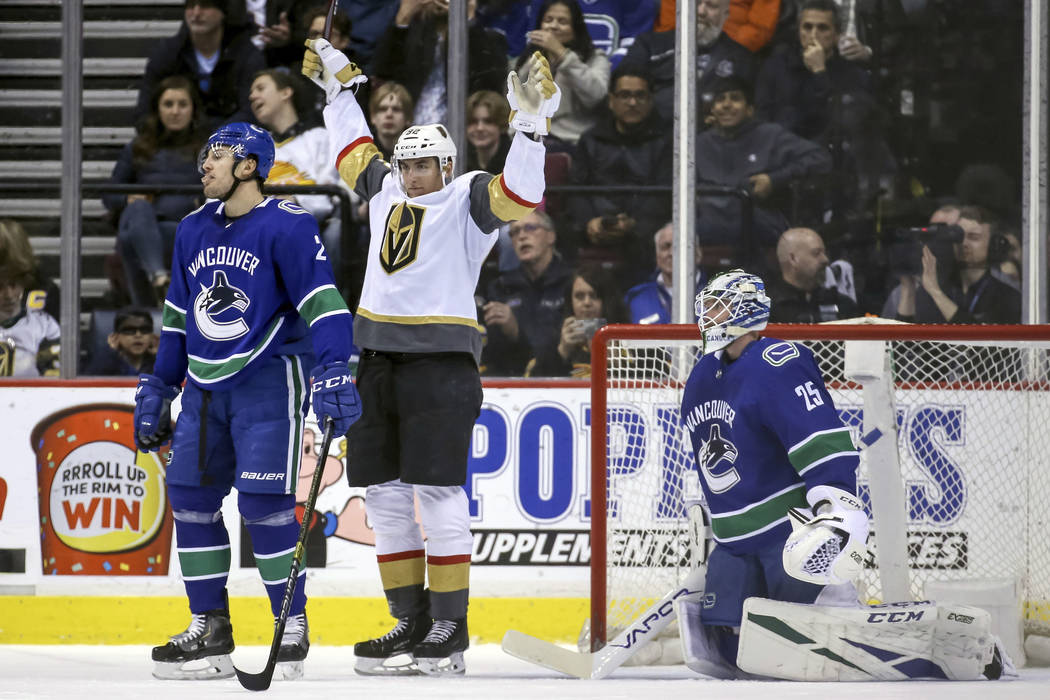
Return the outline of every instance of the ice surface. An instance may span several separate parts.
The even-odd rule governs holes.
[[[943,682],[859,683],[837,686],[789,682],[707,681],[683,667],[620,668],[609,678],[593,682],[570,679],[505,655],[497,645],[475,645],[467,653],[468,674],[461,678],[367,678],[354,674],[352,648],[314,645],[306,662],[305,678],[297,682],[275,681],[265,696],[303,699],[346,698],[357,700],[439,700],[443,698],[490,700],[553,700],[587,698],[602,700],[689,700],[696,698],[719,698],[775,700],[848,697],[852,700],[908,698],[927,700],[1050,699],[1050,669],[1024,669],[1020,681],[955,683]],[[148,646],[59,646],[0,645],[0,698],[40,698],[128,700],[200,700],[216,697],[250,696],[234,679],[215,681],[159,681],[152,678]],[[235,664],[254,673],[263,668],[267,647],[239,647],[234,655]]]

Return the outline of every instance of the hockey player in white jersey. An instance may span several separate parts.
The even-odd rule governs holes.
[[[356,669],[363,674],[425,673],[434,675],[464,673],[463,652],[469,645],[466,618],[472,541],[467,498],[463,488],[474,422],[479,414],[482,396],[478,366],[482,342],[473,294],[482,264],[495,242],[499,225],[526,217],[543,197],[545,149],[541,140],[558,105],[559,94],[546,61],[537,53],[526,85],[513,73],[507,77],[512,125],[517,131],[500,176],[477,171],[452,178],[456,146],[441,124],[411,126],[398,138],[389,166],[372,141],[364,114],[347,88],[365,79],[358,69],[324,40],[311,40],[302,71],[325,89],[329,101],[323,114],[340,176],[369,203],[371,239],[362,295],[355,322],[355,338],[362,351],[358,379],[364,414],[348,435],[348,478],[352,486],[366,486],[366,508],[375,533],[381,580],[396,625],[387,635],[355,645]],[[416,497],[427,538],[425,544],[413,511]]]
[[[869,522],[855,487],[859,454],[832,401],[812,352],[805,345],[759,336],[769,319],[770,303],[762,279],[739,269],[715,276],[696,298],[696,311],[704,349],[683,390],[681,418],[693,448],[716,545],[709,558],[703,598],[676,603],[686,663],[701,674],[724,678],[741,677],[741,670],[779,678],[809,680],[848,680],[998,677],[1004,665],[981,611],[907,602],[878,608],[860,606],[853,583],[864,565]]]

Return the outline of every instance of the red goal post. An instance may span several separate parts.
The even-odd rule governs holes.
[[[884,322],[769,326],[763,335],[805,344],[813,350],[838,410],[863,449],[857,487],[873,515],[871,547],[875,552],[858,587],[868,600],[921,599],[928,582],[980,579],[1013,581],[1027,631],[1050,635],[1050,326],[985,326],[896,324]],[[682,579],[699,554],[690,544],[685,504],[700,494],[692,453],[678,420],[681,389],[701,347],[696,325],[611,325],[598,330],[592,343],[591,450],[591,648],[596,650]],[[869,478],[873,465],[880,477]]]

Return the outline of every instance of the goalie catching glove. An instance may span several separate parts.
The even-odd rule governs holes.
[[[335,48],[325,39],[310,39],[305,42],[307,47],[302,64],[302,74],[321,87],[325,91],[328,104],[343,90],[367,82],[367,76],[339,50]]]
[[[352,424],[361,416],[362,410],[360,397],[346,363],[335,362],[316,368],[311,378],[311,399],[318,425],[324,426],[326,417],[332,418],[334,435],[344,435]]]
[[[785,544],[783,552],[783,565],[786,572],[794,578],[821,585],[849,583],[858,577],[863,567],[867,552],[866,542],[869,530],[868,518],[859,499],[846,491],[832,486],[820,485],[808,490],[807,499],[816,515],[802,509],[792,508],[788,513],[793,530]]]
[[[172,437],[170,410],[170,403],[178,396],[180,388],[169,386],[160,378],[150,374],[144,374],[140,376],[135,395],[134,424],[134,437],[137,448],[143,452],[156,451]]]
[[[511,71],[508,75],[508,89],[507,98],[511,108],[509,123],[511,127],[520,132],[544,135],[549,133],[550,119],[556,112],[560,103],[561,91],[554,81],[547,59],[537,50],[527,62],[527,78],[525,83],[521,82],[516,71]]]

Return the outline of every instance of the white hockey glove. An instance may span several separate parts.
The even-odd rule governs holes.
[[[312,39],[305,42],[307,47],[302,64],[302,74],[321,87],[325,91],[328,104],[343,90],[367,82],[367,76],[339,50],[334,48],[326,39]]]
[[[510,72],[507,79],[508,89],[507,98],[511,108],[509,123],[515,130],[538,135],[545,135],[549,133],[550,119],[556,112],[560,103],[561,91],[554,81],[547,59],[537,50],[526,64],[527,74],[526,82],[522,83],[514,70]]]
[[[807,498],[816,516],[805,510],[793,508],[788,511],[793,530],[785,544],[783,552],[783,564],[786,572],[794,578],[821,585],[848,583],[857,578],[862,570],[867,554],[866,542],[869,530],[869,521],[859,498],[841,489],[819,484],[808,491]]]

